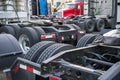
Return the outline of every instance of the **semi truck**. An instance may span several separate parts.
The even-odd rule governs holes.
[[[65,5],[65,9],[62,9],[57,12],[57,16],[55,17],[65,19],[69,17],[70,18],[72,18],[78,15],[83,15],[83,10],[84,4],[81,0],[81,2],[76,2],[66,3]]]
[[[114,29],[115,27],[114,25],[116,24],[116,20],[118,19],[117,15],[118,17],[119,10],[116,9],[118,9],[116,5],[117,5],[116,1],[114,0],[107,1],[105,0],[84,0],[83,15],[77,15],[71,19],[69,16],[67,19],[63,20],[63,22],[68,24],[72,23],[73,25],[73,23],[77,25],[87,32],[90,33],[90,32],[99,31],[103,30],[105,28]],[[58,14],[59,12],[61,16],[62,14],[62,10],[61,13],[58,10]],[[70,14],[73,12],[68,13]]]
[[[35,44],[25,55],[21,48],[19,43],[12,35],[6,34],[1,34],[0,37],[0,80],[24,80],[22,79],[29,80],[62,80],[111,80],[120,80],[120,29],[116,29],[102,35],[96,34],[87,34],[78,40],[78,42],[76,46],[68,44],[58,43],[57,43],[53,41],[45,41]],[[120,21],[118,15],[119,17],[119,5],[120,1],[119,0],[115,0],[117,3],[117,18],[115,27],[119,28],[119,23]],[[20,24],[23,26],[28,26],[28,24]],[[28,30],[32,31],[31,29]]]
[[[12,35],[6,34],[1,34],[0,37],[0,65],[1,63],[0,70],[0,80],[23,80],[21,79],[30,80],[119,80],[120,78],[120,35],[120,30],[116,29],[104,34],[104,36],[93,34],[88,34],[82,37],[78,42],[76,47],[72,45],[68,44],[58,43],[51,41],[46,41],[40,42],[34,45],[27,54],[23,54],[23,53],[20,46],[18,42]],[[112,32],[112,37],[111,35]],[[104,39],[101,38],[103,37]]]
[[[66,24],[62,25],[56,24],[51,24],[48,22],[42,23],[40,22],[44,22],[44,21],[38,20],[36,21],[30,21],[30,23],[23,23],[13,24],[9,24],[1,26],[0,31],[1,34],[6,34],[4,33],[11,34],[16,37],[16,40],[17,38],[19,42],[21,47],[25,54],[35,43],[42,41],[46,41],[46,40],[59,42],[60,43],[69,43],[75,45],[77,43],[78,39],[79,38],[87,32],[83,31],[77,26],[73,24],[71,25]]]
[[[87,34],[81,38],[79,40],[76,46],[68,44],[58,43],[57,43],[53,41],[45,41],[35,44],[25,55],[21,48],[19,43],[12,35],[6,34],[1,34],[0,37],[0,66],[0,80],[24,80],[22,79],[29,80],[62,80],[111,80],[119,80],[120,78],[120,33],[120,29],[116,29],[102,35],[94,34]],[[116,27],[119,27],[119,24],[116,24]],[[29,24],[24,24],[25,27]],[[117,19],[117,22],[119,22],[119,19]],[[116,6],[119,8],[119,5]],[[22,25],[23,27],[23,24],[19,25],[21,26]]]
[[[77,38],[78,35],[82,33],[81,32],[80,28],[74,25],[67,25],[69,24],[63,25],[55,24],[51,22],[48,20],[35,19],[31,18],[30,20],[30,16],[29,11],[26,10],[27,9],[30,10],[29,5],[29,1],[16,1],[18,0],[12,1],[6,0],[2,2],[2,0],[0,3],[5,5],[1,5],[1,10],[0,15],[1,13],[0,20],[1,20],[0,33],[4,33],[11,34],[17,38],[21,46],[23,51],[26,53],[30,48],[31,47],[36,43],[40,41],[47,40],[59,42],[62,42],[76,44]],[[19,13],[27,13],[23,16]],[[19,11],[19,7],[21,9],[26,8],[26,9],[22,10]],[[24,5],[22,4],[26,4],[27,5],[26,6]],[[84,34],[83,31],[82,34]],[[9,7],[10,5],[10,9]],[[27,14],[29,15],[26,15]],[[27,6],[27,8],[26,7]]]

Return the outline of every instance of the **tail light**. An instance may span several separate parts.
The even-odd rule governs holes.
[[[66,39],[62,36],[61,36],[58,42],[60,42],[60,43]]]
[[[54,35],[53,33],[52,38],[55,39],[56,37],[55,33]]]
[[[41,35],[41,39],[49,39],[50,38],[55,39],[56,37],[56,35],[54,34],[50,35]]]
[[[46,35],[41,35],[41,39],[46,39]]]
[[[51,80],[61,80],[63,79],[53,76],[52,76],[48,79]]]
[[[76,35],[72,35],[72,37],[71,38],[75,40],[76,40],[77,36],[76,38]]]
[[[78,34],[86,34],[86,31],[78,31]]]
[[[61,37],[61,40],[64,41],[66,39],[63,37]]]

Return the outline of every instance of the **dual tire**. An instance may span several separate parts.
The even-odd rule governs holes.
[[[40,41],[41,41],[40,35],[45,34],[44,30],[43,30],[39,27],[35,27],[33,28],[29,27],[25,27],[21,29],[18,35],[19,39],[18,39],[21,46],[24,52],[25,53],[29,51],[30,47],[32,47],[34,44],[39,42]]]
[[[6,25],[8,26],[4,26],[0,28],[0,33],[5,33],[13,35],[15,38],[16,36],[16,40],[17,38],[19,42],[22,49],[24,53],[27,53],[29,50],[34,44],[39,42],[40,40],[41,42],[41,37],[39,37],[43,34],[45,34],[44,30],[42,28],[38,27],[25,27],[21,28],[20,26],[16,25]]]
[[[75,48],[74,46],[66,44],[60,44],[50,41],[44,41],[40,42],[34,45],[27,54],[25,54],[24,58],[28,60],[32,61],[41,65],[42,63],[42,62],[51,57],[54,55],[55,55],[60,52],[66,50],[72,49]],[[23,79],[28,80],[36,80],[37,75],[34,74],[21,69],[18,69],[20,70],[16,73],[15,73],[13,77],[14,77],[14,80],[19,80]]]
[[[86,19],[88,20],[85,20],[85,24],[84,24],[86,32],[90,33],[96,31],[100,31],[104,29],[105,25],[105,21],[102,19],[95,19],[95,21],[90,19]]]
[[[80,48],[78,47],[84,47],[88,45],[88,44],[92,44],[93,42],[93,44],[97,42],[103,41],[103,39],[104,39],[102,35],[96,34],[88,34],[84,35],[82,38],[81,37],[77,43],[76,47]]]
[[[89,33],[93,32],[95,28],[95,24],[93,20],[89,19],[87,19],[86,21],[85,19],[84,25],[86,32]]]
[[[5,25],[7,26],[2,26],[0,29],[0,33],[5,33],[13,35],[14,37],[18,39],[18,34],[21,28],[17,25]]]

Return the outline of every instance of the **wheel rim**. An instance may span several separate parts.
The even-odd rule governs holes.
[[[23,34],[19,37],[19,43],[21,47],[23,52],[26,54],[30,49],[30,41],[27,35]]]

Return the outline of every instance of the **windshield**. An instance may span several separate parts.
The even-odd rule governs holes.
[[[62,16],[62,12],[60,11],[58,11],[56,16],[57,18],[61,18]]]
[[[66,4],[66,8],[75,8],[75,4],[71,3],[72,4],[68,3],[70,4]]]

